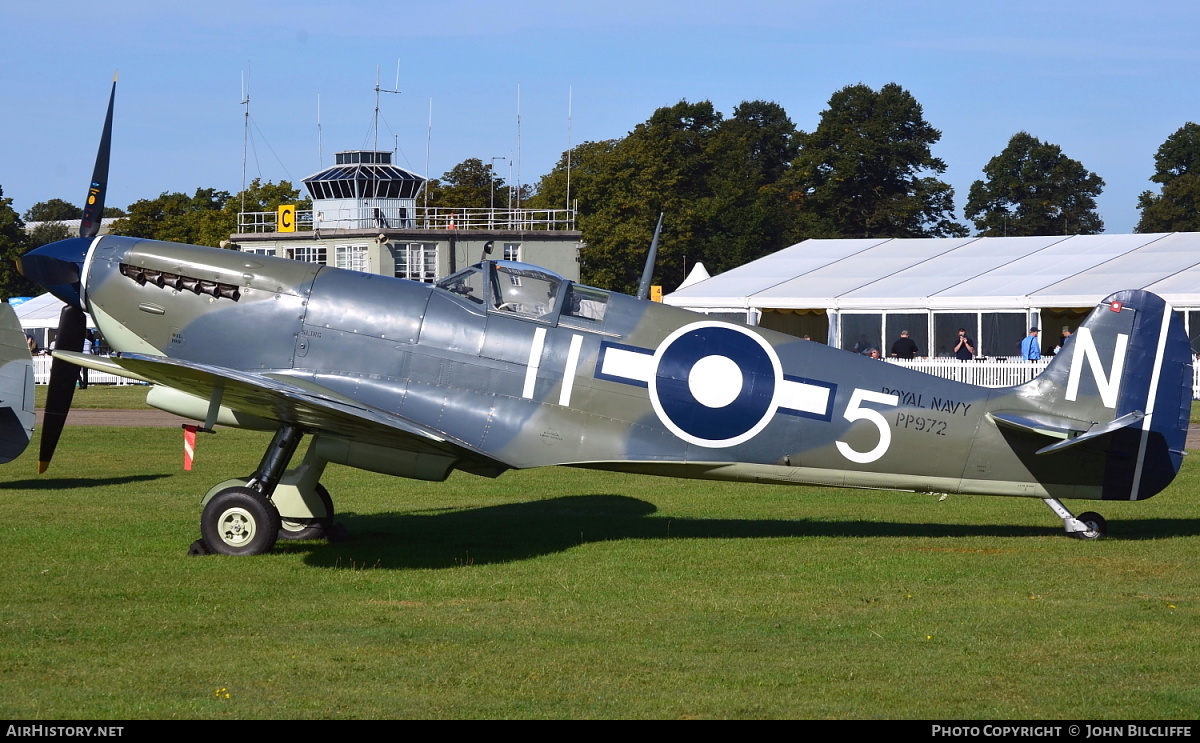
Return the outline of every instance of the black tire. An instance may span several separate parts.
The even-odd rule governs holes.
[[[1092,540],[1102,538],[1107,535],[1107,524],[1104,518],[1097,513],[1093,512],[1085,512],[1076,517],[1089,528],[1085,531],[1081,532],[1072,532],[1071,536],[1078,539],[1087,540]]]
[[[278,535],[278,539],[286,541],[314,540],[326,539],[334,518],[334,507],[330,494],[323,485],[317,484],[315,491],[323,505],[327,515],[318,519],[310,519],[293,521],[289,520],[282,520]]]
[[[242,556],[262,554],[272,549],[276,542],[281,522],[278,512],[272,503],[260,493],[248,488],[233,487],[223,490],[211,498],[202,511],[201,530],[202,539],[212,552],[219,554]]]

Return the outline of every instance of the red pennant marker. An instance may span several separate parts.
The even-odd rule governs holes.
[[[184,431],[184,445],[183,468],[186,471],[191,471],[195,452],[196,434],[198,426],[194,425],[184,424],[182,427]]]

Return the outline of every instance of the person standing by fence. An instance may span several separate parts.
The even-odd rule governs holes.
[[[1022,358],[1028,361],[1035,361],[1041,359],[1041,353],[1039,337],[1040,331],[1038,327],[1031,327],[1029,333],[1021,342],[1021,352]]]
[[[902,330],[899,337],[893,344],[890,351],[890,355],[901,359],[912,360],[917,354],[919,350],[915,342],[909,336],[909,331]]]
[[[973,344],[967,335],[965,328],[958,329],[958,340],[953,350],[956,358],[961,361],[973,360],[975,353],[975,349]]]
[[[1059,354],[1064,349],[1065,349],[1068,342],[1072,337],[1072,333],[1069,326],[1063,326],[1060,340],[1058,345],[1054,350],[1055,355]]]

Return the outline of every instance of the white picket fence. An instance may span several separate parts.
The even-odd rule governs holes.
[[[1029,381],[1047,367],[1047,360],[1033,362],[1019,361],[979,360],[965,362],[954,359],[937,358],[908,360],[887,359],[887,363],[903,366],[947,379],[988,387],[1001,387],[1014,385]],[[89,383],[121,385],[138,384],[131,380],[111,374],[89,370]],[[51,356],[37,356],[33,358],[36,384],[48,384]],[[1193,367],[1193,399],[1200,400],[1200,362]]]
[[[93,370],[88,370],[88,384],[125,385],[140,383],[133,380],[107,373],[103,373]],[[48,355],[33,356],[35,384],[41,385],[48,384],[52,357]]]
[[[982,360],[962,361],[952,358],[944,358],[901,360],[888,358],[888,362],[944,378],[985,387],[1004,387],[1023,383],[1032,379],[1046,368],[1049,360],[1032,361]]]
[[[937,358],[908,360],[886,359],[890,363],[904,366],[936,376],[957,381],[988,387],[1001,387],[1019,384],[1029,381],[1046,368],[1049,359],[1031,362],[1026,361],[976,360],[966,362],[955,359]],[[1192,392],[1193,400],[1200,400],[1200,362],[1193,364],[1193,377]]]

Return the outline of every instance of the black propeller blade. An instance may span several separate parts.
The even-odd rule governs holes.
[[[76,382],[79,376],[79,367],[56,357],[52,364],[43,421],[38,466],[38,474],[44,473],[48,467],[63,429],[73,398]],[[86,329],[86,316],[82,310],[68,305],[61,310],[58,332],[55,342],[55,350],[72,351],[78,352],[82,351]]]
[[[112,122],[117,80],[117,73],[114,74],[105,122],[93,172],[92,180],[85,203],[80,229],[80,237],[90,238],[97,235],[101,225],[107,186],[111,145]]]
[[[67,303],[61,312],[55,350],[79,352],[83,350],[87,322],[82,299],[82,268],[90,239],[98,235],[103,214],[108,177],[115,91],[118,76],[114,75],[104,126],[81,222],[80,237],[41,248],[28,255],[18,263],[18,268],[29,278],[41,284]],[[71,406],[80,367],[56,357],[52,363],[42,429],[38,467],[38,474],[45,473],[53,456]]]

